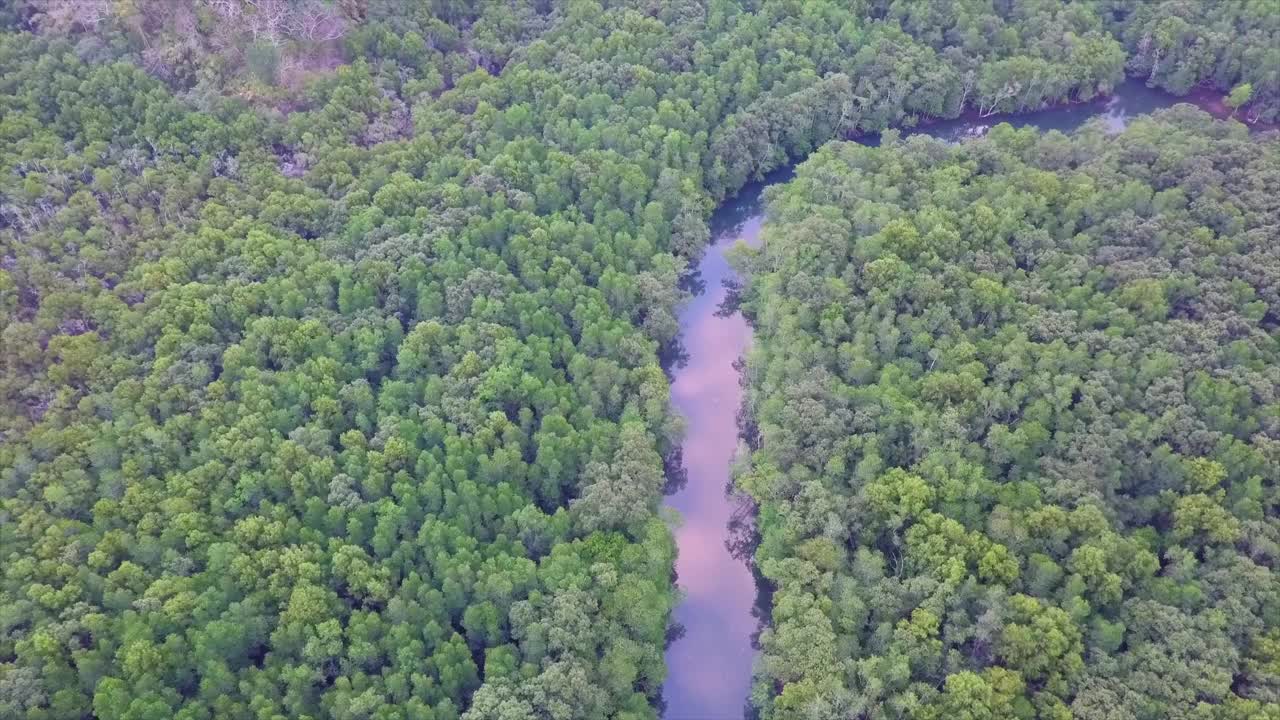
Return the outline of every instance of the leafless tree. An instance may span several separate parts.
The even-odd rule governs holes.
[[[313,42],[323,42],[338,39],[344,35],[346,28],[344,20],[332,7],[316,0],[312,0],[297,7],[290,15],[287,21],[287,28],[292,38]]]
[[[243,4],[244,0],[206,0],[207,5],[224,20],[233,22],[239,19],[243,13]]]
[[[84,29],[92,30],[104,21],[111,17],[113,8],[111,0],[47,0],[43,5],[43,12],[38,15],[37,23],[42,26],[49,26],[60,31],[66,31],[78,26]]]
[[[286,30],[286,25],[290,16],[289,6],[285,0],[245,0],[246,4],[253,10],[248,19],[248,28],[254,40],[265,40],[273,45],[278,45]]]

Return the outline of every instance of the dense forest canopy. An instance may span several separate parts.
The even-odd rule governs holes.
[[[657,513],[663,466],[680,437],[659,358],[675,337],[680,272],[707,241],[706,216],[717,198],[844,133],[913,124],[930,116],[1015,110],[1105,93],[1129,70],[1182,93],[1201,82],[1234,94],[1244,117],[1277,114],[1276,15],[1263,3],[1016,2],[520,2],[16,0],[0,10],[0,717],[59,718],[652,718],[663,674],[662,647],[673,600],[671,533]],[[1192,512],[1233,512],[1241,538],[1264,537],[1268,467],[1216,451],[1197,454],[1229,472]],[[1207,431],[1252,438],[1274,422],[1235,381],[1208,374],[1197,390],[1216,411]],[[1206,204],[1229,237],[1251,237],[1259,207],[1201,194],[1217,174],[1184,190],[1190,208]],[[1255,328],[1274,321],[1263,282],[1221,289]],[[1223,648],[1266,671],[1278,639],[1231,630]],[[1242,367],[1264,364],[1266,347],[1240,346]],[[1185,573],[1209,572],[1189,545]],[[1041,447],[1010,424],[1011,446]],[[1183,286],[1132,289],[1135,301]],[[1161,549],[1117,531],[1125,547]],[[1265,273],[1262,251],[1241,272]],[[1238,554],[1265,566],[1267,549]]]
[[[747,368],[757,448],[738,480],[761,504],[760,568],[778,586],[755,698],[769,718],[894,718],[1263,719],[1280,714],[1280,325],[1280,140],[1251,140],[1243,130],[1181,105],[1109,138],[1097,125],[1073,137],[998,126],[984,140],[953,146],[918,137],[872,149],[852,143],[829,144],[802,165],[795,180],[772,195],[764,249],[740,258],[750,277],[743,297],[758,334]]]

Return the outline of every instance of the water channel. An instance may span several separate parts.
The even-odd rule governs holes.
[[[793,168],[784,168],[745,188],[715,211],[711,221],[712,243],[685,283],[695,296],[680,315],[682,356],[672,369],[671,399],[688,424],[682,452],[683,463],[666,501],[683,519],[674,531],[679,553],[676,564],[677,583],[684,596],[674,615],[675,630],[666,653],[668,677],[663,689],[665,720],[736,720],[750,715],[749,696],[758,634],[767,622],[770,604],[768,588],[759,582],[752,563],[753,506],[731,489],[730,466],[739,443],[738,417],[743,395],[738,364],[751,343],[751,328],[741,314],[724,305],[735,278],[724,252],[739,242],[757,245],[765,218],[761,195],[766,186],[791,179]],[[1178,98],[1129,79],[1107,98],[1010,116],[979,117],[974,113],[906,130],[902,134],[923,133],[952,143],[981,134],[999,122],[1067,132],[1098,116],[1113,133],[1122,130],[1133,116],[1189,101],[1222,112],[1215,94]],[[878,135],[854,138],[869,145],[879,145]]]

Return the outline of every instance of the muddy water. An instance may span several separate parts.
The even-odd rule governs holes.
[[[751,330],[744,318],[725,303],[735,278],[724,252],[738,242],[757,245],[765,218],[760,195],[768,185],[789,180],[793,172],[789,167],[748,186],[720,207],[712,218],[712,243],[687,281],[694,297],[680,316],[683,356],[674,364],[671,391],[673,403],[688,422],[683,447],[683,468],[671,472],[667,502],[683,519],[675,531],[679,554],[676,565],[678,584],[685,597],[674,613],[675,626],[666,655],[669,677],[663,688],[666,720],[733,720],[750,715],[749,696],[758,635],[769,614],[768,590],[758,579],[750,559],[754,548],[753,507],[730,487],[730,466],[739,443],[738,414],[742,399],[738,364],[751,342]],[[1178,98],[1131,80],[1122,84],[1110,98],[1012,116],[977,117],[976,113],[902,132],[924,133],[951,142],[980,135],[999,122],[1069,131],[1098,116],[1112,132],[1121,131],[1133,116],[1191,100],[1213,112],[1215,97]],[[857,141],[878,145],[878,136],[863,136]]]

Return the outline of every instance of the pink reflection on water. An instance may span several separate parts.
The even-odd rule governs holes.
[[[686,420],[687,430],[683,445],[683,461],[689,482],[667,502],[681,514],[682,524],[674,530],[679,553],[676,564],[677,582],[685,597],[673,613],[686,632],[667,651],[668,678],[663,689],[667,720],[729,720],[741,717],[749,695],[755,651],[751,639],[759,624],[752,612],[758,592],[749,566],[731,554],[726,543],[730,536],[729,526],[742,502],[726,494],[731,464],[739,442],[737,415],[743,396],[734,364],[750,346],[751,328],[738,312],[723,318],[715,313],[727,295],[723,282],[734,277],[723,254],[739,237],[754,242],[762,220],[756,213],[735,232],[708,249],[698,268],[706,291],[691,302],[681,315],[682,339],[688,362],[677,370],[670,389],[673,403]]]
[[[681,553],[678,565],[679,584],[687,599],[696,600],[731,591],[738,591],[749,595],[754,592],[754,583],[749,573],[725,573],[723,565],[728,562],[733,562],[733,558],[724,550],[724,529],[720,527],[692,526],[686,525],[677,530],[676,537]]]

